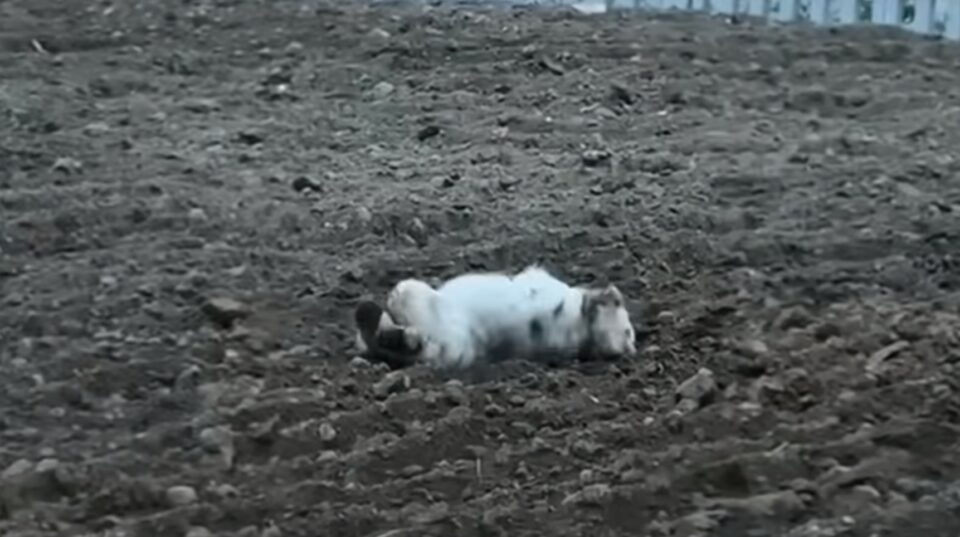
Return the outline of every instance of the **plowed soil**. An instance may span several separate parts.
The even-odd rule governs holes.
[[[885,29],[778,27],[754,20],[685,15],[585,15],[566,10],[236,0],[107,2],[0,0],[0,534],[134,536],[751,536],[957,536],[960,522],[960,45]],[[352,308],[361,298],[379,299],[400,277],[443,278],[468,270],[516,270],[536,260],[574,283],[616,282],[646,335],[638,359],[594,368],[549,368],[519,362],[451,375],[413,368],[392,372],[354,358]]]

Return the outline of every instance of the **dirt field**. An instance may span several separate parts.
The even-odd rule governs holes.
[[[897,536],[956,537],[960,523],[960,46],[877,29],[812,30],[688,16],[586,16],[566,11],[380,7],[251,0],[107,2],[0,0],[0,535],[475,537],[571,536],[734,537]],[[381,297],[400,277],[444,278],[467,269],[513,270],[538,259],[570,282],[616,282],[647,334],[640,358],[603,369],[547,369],[520,363],[447,377],[415,368],[391,373],[353,359],[352,307],[363,297]]]

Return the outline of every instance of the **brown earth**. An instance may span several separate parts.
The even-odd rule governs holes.
[[[877,29],[813,30],[691,16],[586,16],[563,10],[379,7],[251,0],[107,2],[0,0],[0,535],[480,536],[956,536],[960,531],[960,160],[960,45]],[[545,369],[521,362],[449,378],[415,368],[391,373],[353,359],[351,309],[361,298],[381,296],[401,276],[440,278],[471,268],[513,270],[538,259],[571,282],[614,281],[628,294],[648,336],[641,358],[602,370]]]

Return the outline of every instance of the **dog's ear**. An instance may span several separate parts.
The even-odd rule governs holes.
[[[384,311],[379,305],[372,301],[364,300],[358,305],[355,311],[354,320],[364,342],[368,348],[372,348],[375,344],[376,335],[379,328]]]
[[[601,307],[611,307],[620,308],[624,303],[622,293],[615,285],[611,284],[603,288],[585,289],[583,292],[582,315],[590,322],[594,321]]]
[[[398,369],[411,366],[416,362],[416,354],[420,349],[408,349],[402,336],[404,332],[401,328],[396,327],[391,317],[377,304],[371,301],[361,301],[355,311],[354,319],[361,337],[367,349],[363,357],[375,363],[381,362],[388,365],[392,369]]]
[[[615,284],[610,284],[601,291],[598,299],[601,304],[605,306],[619,307],[623,305],[623,295]]]

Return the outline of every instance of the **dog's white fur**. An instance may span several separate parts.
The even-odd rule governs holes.
[[[528,358],[553,354],[566,358],[584,351],[608,355],[627,356],[635,354],[635,331],[619,290],[613,284],[602,289],[569,286],[534,264],[513,276],[501,273],[468,273],[449,280],[436,289],[418,279],[406,279],[395,285],[388,295],[385,312],[381,317],[379,330],[395,326],[403,328],[407,348],[417,349],[417,360],[435,367],[466,367],[481,361],[492,361],[507,358]],[[367,348],[358,331],[357,343],[362,352]]]

